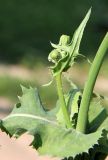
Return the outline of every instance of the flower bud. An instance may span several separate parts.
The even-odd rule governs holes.
[[[58,62],[62,57],[61,58],[61,54],[56,50],[58,49],[55,49],[51,51],[48,57],[48,60],[54,63]]]
[[[60,38],[59,45],[69,45],[70,41],[70,36],[64,35],[63,34]]]

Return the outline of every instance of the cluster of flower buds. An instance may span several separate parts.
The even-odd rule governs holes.
[[[53,76],[55,76],[60,73],[65,72],[74,64],[77,57],[81,56],[85,57],[83,55],[79,53],[80,44],[82,39],[83,33],[86,25],[91,13],[91,9],[90,9],[81,23],[77,29],[74,33],[72,38],[71,38],[67,35],[63,35],[61,36],[58,44],[55,44],[51,43],[52,47],[54,48],[50,53],[48,57],[48,60],[54,63],[54,65],[49,68],[52,70]]]
[[[54,63],[57,63],[58,61],[66,56],[68,50],[67,49],[70,43],[70,36],[64,35],[63,34],[60,38],[59,43],[58,45],[51,43],[51,45],[56,49],[53,49],[50,53],[48,57],[48,60]]]

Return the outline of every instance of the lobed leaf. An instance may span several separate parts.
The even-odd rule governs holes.
[[[49,155],[50,155],[63,158],[68,157],[74,157],[79,154],[81,154],[84,152],[88,152],[91,147],[92,149],[95,144],[98,144],[98,140],[100,139],[102,134],[102,130],[100,130],[94,133],[88,134],[86,135],[78,132],[73,129],[68,129],[64,127],[61,125],[59,125],[55,117],[57,112],[58,108],[53,109],[55,110],[48,111],[44,108],[41,102],[37,89],[29,88],[29,89],[22,87],[23,93],[22,97],[20,97],[20,103],[16,105],[10,115],[2,120],[1,119],[0,127],[1,129],[11,136],[19,137],[19,136],[25,132],[34,136],[34,140],[31,144],[33,147],[37,149],[40,154]],[[89,141],[87,140],[90,139]]]

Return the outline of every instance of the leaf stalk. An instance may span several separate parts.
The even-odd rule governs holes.
[[[97,52],[92,65],[90,69],[90,70],[87,81],[85,85],[82,97],[82,99],[79,112],[78,117],[77,125],[76,130],[77,130],[83,133],[86,133],[87,124],[88,120],[88,113],[91,99],[95,83],[99,72],[103,61],[105,56],[105,54],[108,48],[108,31],[104,38]]]

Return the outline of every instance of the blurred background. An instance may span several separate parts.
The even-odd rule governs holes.
[[[54,107],[57,96],[55,89],[54,91],[55,86],[53,85],[47,88],[47,95],[45,91],[46,89],[41,85],[47,83],[52,79],[50,72],[48,68],[49,64],[47,60],[48,55],[51,50],[50,41],[54,43],[58,43],[59,37],[63,34],[72,35],[84,17],[90,7],[92,6],[92,13],[89,21],[85,30],[80,50],[80,52],[88,57],[92,60],[105,34],[108,30],[108,0],[94,0],[96,1],[88,0],[72,0],[51,0],[4,0],[0,2],[0,118],[6,116],[10,111],[13,106],[18,100],[17,95],[21,95],[21,91],[20,84],[28,87],[33,86],[38,87],[40,93],[42,97],[43,105],[50,107]],[[75,83],[82,88],[86,79],[90,65],[86,61],[82,60],[75,64],[74,67],[64,76],[69,77]],[[106,56],[104,63],[100,72],[99,77],[96,84],[95,90],[102,94],[106,96],[108,95],[108,56]],[[64,82],[66,91],[68,90],[69,86],[64,77]]]

